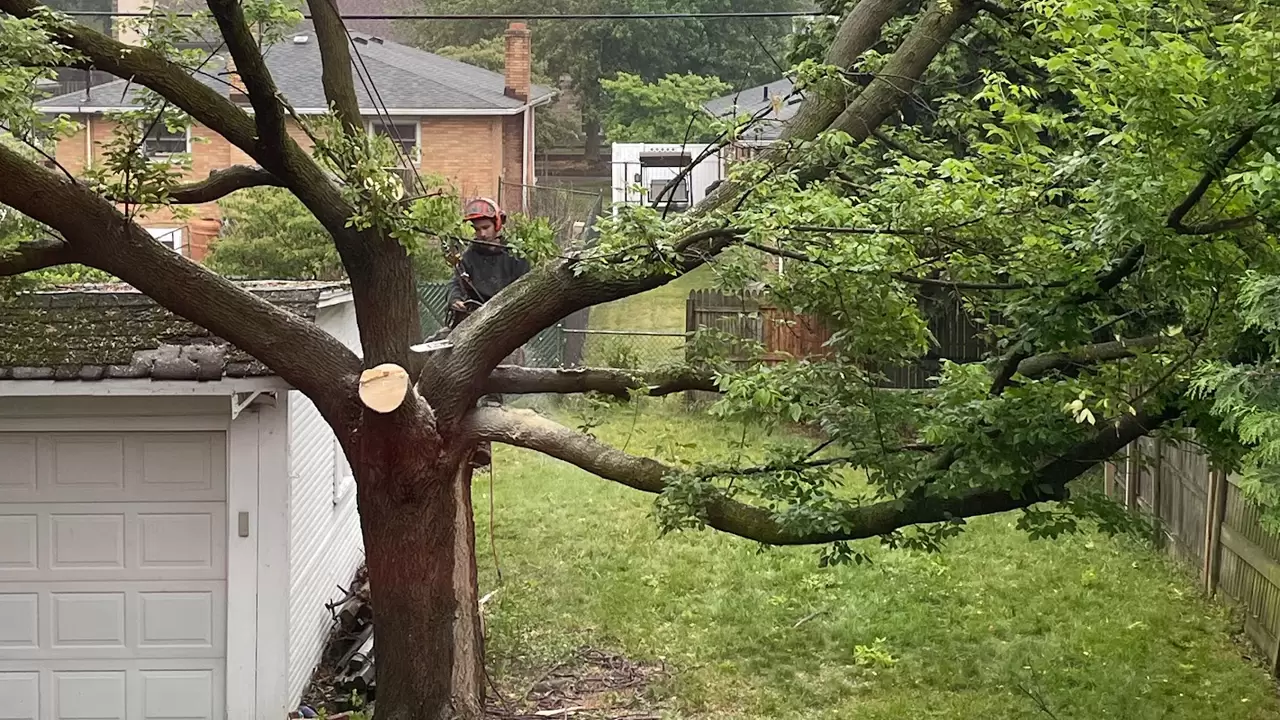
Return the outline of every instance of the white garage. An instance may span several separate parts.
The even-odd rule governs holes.
[[[132,290],[113,288],[22,297],[0,308],[0,720],[151,720],[285,717],[297,704],[330,626],[324,603],[340,594],[362,557],[352,481],[333,439],[309,402],[247,357],[168,315],[163,338],[156,331],[156,307]],[[349,343],[355,340],[350,302],[340,287],[279,283],[254,290],[309,316]],[[50,363],[48,344],[22,340],[34,316],[40,317],[65,349]],[[119,325],[121,306],[147,319],[144,334]]]

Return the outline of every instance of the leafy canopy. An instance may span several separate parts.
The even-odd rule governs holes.
[[[623,276],[661,265],[677,273],[679,237],[717,226],[741,228],[741,241],[714,264],[718,281],[726,290],[759,289],[782,308],[818,316],[832,331],[829,359],[737,370],[713,351],[701,360],[720,370],[725,396],[712,410],[725,418],[817,426],[839,447],[838,463],[807,465],[812,446],[776,446],[767,470],[743,478],[726,465],[693,469],[671,485],[662,502],[669,528],[700,523],[704,499],[726,495],[766,505],[796,531],[824,532],[838,526],[845,510],[875,499],[955,495],[993,486],[1021,493],[1040,467],[1142,406],[1179,408],[1180,425],[1195,423],[1222,462],[1240,456],[1241,443],[1256,448],[1245,456],[1254,497],[1280,510],[1280,396],[1275,391],[1277,226],[1280,15],[1273,2],[1238,3],[1042,0],[1023,4],[1002,18],[980,15],[945,49],[914,91],[899,123],[863,144],[836,130],[788,151],[793,164],[780,170],[775,157],[734,167],[733,178],[746,198],[706,213],[667,218],[648,208],[628,208],[606,222],[591,271]],[[993,358],[985,364],[940,361],[937,387],[918,392],[887,391],[877,370],[919,362],[936,346],[929,321],[941,298],[956,298],[981,328]],[[857,94],[888,58],[874,49],[849,71],[820,65],[825,40],[818,28],[796,43],[802,92]],[[1027,511],[1022,522],[1033,533],[1052,535],[1073,528],[1079,515],[1121,525],[1110,506],[1078,491],[1060,511]],[[1181,218],[1174,213],[1244,131],[1253,138]],[[1137,341],[1122,361],[1090,361],[1100,343]],[[907,539],[895,532],[886,541],[935,544],[957,528],[945,524]],[[1082,360],[1047,372],[1021,360],[1049,361],[1055,352]],[[852,493],[841,468],[864,470],[870,489]],[[765,270],[765,254],[791,256],[782,273]],[[885,29],[891,43],[912,25],[906,19]],[[832,171],[814,179],[814,166]]]
[[[652,83],[647,83],[638,75],[620,72],[615,79],[601,79],[601,85],[609,99],[604,118],[605,137],[612,142],[709,142],[717,136],[716,119],[705,111],[702,104],[729,91],[731,87],[717,78],[688,74],[669,74]]]

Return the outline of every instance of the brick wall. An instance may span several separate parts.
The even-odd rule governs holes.
[[[503,178],[505,182],[510,183],[500,200],[508,212],[517,212],[523,209],[521,184],[523,183],[521,161],[524,149],[524,115],[516,115],[503,118],[502,143],[503,163]]]
[[[464,197],[483,196],[497,198],[500,176],[517,185],[521,179],[520,158],[524,155],[521,137],[523,130],[519,116],[508,119],[518,129],[513,138],[504,133],[504,118],[500,116],[456,116],[452,117],[424,117],[421,121],[421,154],[420,171],[424,174],[439,174],[447,177]],[[140,217],[140,223],[149,228],[185,227],[183,253],[198,261],[204,259],[210,245],[216,238],[220,213],[216,202],[191,207],[192,217],[188,220],[178,220],[165,208]],[[82,126],[78,132],[59,141],[56,158],[73,174],[80,174],[103,154],[103,146],[115,133],[116,123],[103,117],[74,116]],[[185,178],[190,181],[206,178],[211,171],[237,164],[254,164],[244,152],[207,128],[195,125],[192,129],[192,169]],[[288,134],[305,150],[313,145],[300,127],[289,121]],[[86,143],[86,133],[93,141],[92,155]]]

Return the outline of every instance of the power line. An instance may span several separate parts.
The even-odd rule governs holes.
[[[471,21],[498,20],[520,21],[585,20],[628,20],[769,18],[819,17],[830,14],[820,11],[757,11],[753,12],[698,12],[676,13],[606,13],[548,14],[429,14],[417,13],[349,14],[341,16],[343,20],[429,20],[450,21],[467,20]],[[149,12],[92,11],[68,10],[61,11],[64,15],[87,17],[144,18],[154,15]],[[165,14],[190,19],[198,14],[190,12]],[[311,14],[304,14],[304,18],[311,19]]]

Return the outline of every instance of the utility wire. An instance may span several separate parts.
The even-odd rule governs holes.
[[[539,21],[562,20],[629,20],[771,18],[818,17],[831,15],[821,11],[760,11],[756,12],[697,12],[675,13],[587,13],[565,14],[429,14],[423,13],[349,14],[341,16],[343,20],[428,20],[451,21],[513,20]],[[150,17],[154,13],[144,12],[94,11],[65,10],[60,12],[69,16],[96,17]],[[176,17],[197,17],[197,12],[179,12],[170,14]],[[304,14],[304,18],[311,19],[311,14]]]

